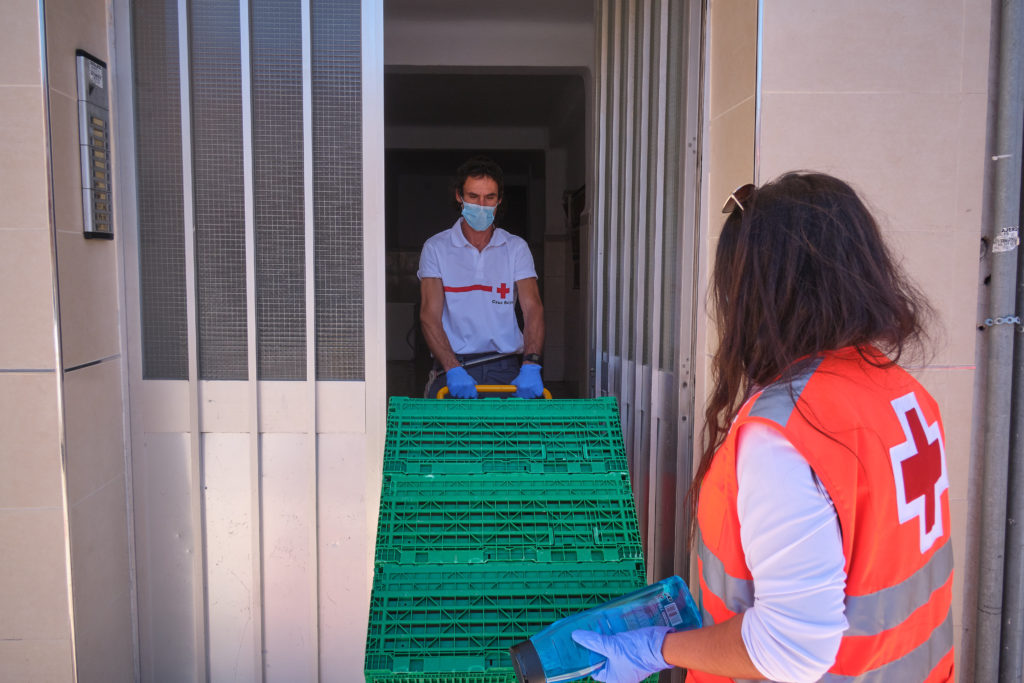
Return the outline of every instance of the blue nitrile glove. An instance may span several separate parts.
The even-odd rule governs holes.
[[[515,396],[522,398],[537,398],[541,396],[543,392],[543,383],[541,377],[541,373],[542,365],[532,364],[522,364],[520,372],[512,382],[517,388]]]
[[[638,683],[653,674],[672,667],[664,659],[661,651],[666,634],[674,630],[666,626],[653,626],[609,635],[583,630],[572,631],[572,638],[580,645],[605,657],[607,661],[604,666],[590,675],[594,680],[606,683]]]
[[[446,383],[452,397],[464,399],[473,399],[478,398],[478,393],[476,387],[476,382],[462,366],[455,366],[446,372]]]

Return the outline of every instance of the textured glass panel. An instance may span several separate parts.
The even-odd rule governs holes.
[[[258,376],[265,380],[302,380],[306,379],[304,192],[302,96],[302,53],[301,4],[299,0],[253,0],[252,5],[252,95],[253,156]]]
[[[647,149],[647,167],[644,171],[647,177],[647,194],[645,206],[646,221],[648,226],[648,238],[646,246],[645,299],[644,304],[643,325],[645,330],[652,331],[656,313],[652,311],[656,299],[655,288],[662,285],[655,280],[656,261],[660,256],[661,246],[655,239],[660,217],[656,212],[661,189],[660,184],[659,161],[664,153],[659,136],[659,121],[662,106],[661,59],[661,3],[655,2],[650,10],[650,39],[643,49],[643,58],[649,62],[650,77],[648,95],[650,100],[644,125],[645,136],[643,142]],[[656,340],[649,337],[645,339],[642,359],[645,366],[652,364],[651,353]],[[661,224],[662,235],[667,226]]]
[[[179,67],[177,5],[173,0],[138,0],[132,4],[133,66],[135,107],[136,157],[143,375],[144,379],[188,379],[187,320],[186,310]]]
[[[640,172],[641,147],[645,135],[640,114],[642,110],[641,99],[646,98],[648,93],[642,91],[642,72],[644,55],[642,15],[644,10],[635,6],[629,9],[632,25],[632,33],[627,44],[629,57],[627,67],[631,72],[626,81],[626,100],[631,103],[629,126],[633,127],[625,133],[630,154],[626,166],[626,172],[629,176],[629,191],[623,194],[623,202],[626,207],[626,224],[629,231],[629,252],[626,256],[626,285],[624,314],[628,316],[626,322],[627,341],[623,355],[630,361],[636,360],[636,344],[642,336],[636,323],[637,309],[643,306],[649,293],[645,291],[641,300],[640,275],[640,254],[647,228],[642,219],[644,207],[635,199],[640,187]]]
[[[677,353],[680,302],[678,290],[680,263],[679,233],[682,228],[682,182],[683,129],[677,122],[685,121],[684,90],[679,84],[685,83],[686,71],[685,67],[686,29],[685,11],[675,3],[670,3],[669,10],[667,49],[667,91],[665,116],[667,121],[665,146],[666,160],[662,191],[664,195],[664,244],[661,251],[663,262],[661,327],[662,335],[659,368],[674,373]]]
[[[200,379],[241,380],[248,378],[242,134],[241,107],[240,26],[238,4],[219,0],[194,0],[191,4],[191,71],[193,152]]]
[[[611,385],[606,358],[615,345],[611,323],[612,317],[609,282],[616,241],[614,227],[616,223],[612,213],[615,182],[613,168],[617,135],[614,129],[615,96],[614,71],[617,53],[614,48],[615,34],[615,19],[607,2],[601,15],[607,20],[607,40],[603,78],[605,83],[601,105],[605,128],[603,138],[604,162],[600,172],[602,179],[602,194],[595,199],[601,203],[601,242],[599,246],[600,276],[594,285],[601,288],[602,304],[601,315],[597,323],[601,330],[601,344],[599,350],[602,355],[598,360],[602,368],[602,383],[597,389],[597,395],[605,395],[610,392]]]
[[[362,192],[361,62],[360,4],[357,0],[312,0],[312,76],[316,318],[317,380],[364,380]]]
[[[630,86],[627,55],[628,45],[628,21],[629,5],[620,2],[616,20],[619,24],[614,78],[618,83],[618,99],[616,103],[617,112],[613,134],[613,143],[616,149],[613,182],[614,201],[616,209],[613,219],[615,238],[613,243],[614,277],[612,283],[615,293],[615,308],[612,312],[614,341],[611,347],[619,361],[611,384],[613,392],[618,396],[621,392],[621,360],[626,354],[624,347],[627,332],[624,326],[633,323],[626,320],[631,291],[627,291],[629,284],[624,273],[629,252],[625,247],[625,231],[633,229],[628,220],[628,198],[623,190],[630,161],[628,141],[627,112],[634,104],[627,95]]]

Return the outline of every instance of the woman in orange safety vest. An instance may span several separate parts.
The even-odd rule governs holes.
[[[862,682],[953,681],[951,598],[953,568],[944,433],[936,402],[919,383],[895,363],[910,351],[923,349],[923,323],[932,310],[894,262],[869,211],[848,184],[822,173],[791,173],[761,187],[745,186],[731,194],[723,210],[728,215],[718,245],[711,287],[720,341],[713,363],[715,383],[706,411],[705,449],[690,494],[704,627],[679,633],[656,627],[607,636],[580,633],[578,640],[609,659],[593,678],[614,683],[631,683],[672,665],[688,669],[688,682],[751,680]]]

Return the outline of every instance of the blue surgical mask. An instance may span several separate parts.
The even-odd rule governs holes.
[[[492,225],[494,218],[496,206],[485,206],[464,202],[462,210],[462,215],[471,228],[477,231],[485,231]]]

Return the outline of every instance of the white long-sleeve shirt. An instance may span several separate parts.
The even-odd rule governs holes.
[[[754,583],[754,605],[744,613],[741,634],[753,664],[769,680],[799,683],[819,680],[833,664],[843,632],[849,627],[844,613],[845,570],[840,527],[834,506],[805,459],[781,433],[763,424],[749,423],[740,428],[737,443],[738,508],[742,548]]]

